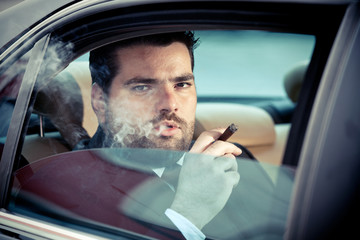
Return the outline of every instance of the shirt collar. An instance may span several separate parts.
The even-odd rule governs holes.
[[[165,167],[161,167],[163,168],[156,168],[152,169],[155,174],[160,177],[161,177],[165,169]],[[185,152],[180,159],[176,162],[178,165],[182,166],[184,160],[185,154]]]

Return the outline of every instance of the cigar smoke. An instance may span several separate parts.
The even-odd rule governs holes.
[[[151,105],[151,97],[149,100],[149,107],[144,106],[144,103],[135,103],[125,99],[120,103],[117,102],[116,108],[112,108],[107,110],[106,122],[104,128],[111,129],[112,134],[109,140],[112,143],[106,142],[104,147],[156,148],[179,150],[186,150],[190,144],[193,133],[193,127],[194,123],[190,123],[190,125],[184,120],[172,113],[160,113],[154,118]],[[169,127],[160,124],[163,120],[168,120],[173,122],[182,129],[184,135],[176,139],[171,137],[161,136],[161,131]]]

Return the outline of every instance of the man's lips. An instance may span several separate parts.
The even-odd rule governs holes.
[[[155,129],[157,133],[157,135],[166,136],[172,136],[176,134],[180,131],[180,127],[175,122],[171,121],[161,121],[157,126],[156,124]]]

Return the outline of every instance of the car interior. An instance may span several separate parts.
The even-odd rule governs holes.
[[[84,61],[74,61],[63,71],[39,91],[34,106],[34,121],[30,125],[28,132],[33,133],[26,136],[21,154],[30,162],[52,155],[69,151],[82,139],[92,137],[98,126],[97,119],[91,105],[91,79],[88,62]],[[253,154],[258,161],[277,165],[281,165],[285,147],[291,123],[276,123],[274,117],[266,109],[256,106],[240,104],[217,102],[218,103],[199,102],[197,108],[194,140],[198,137],[201,132],[221,126],[225,127],[232,123],[236,124],[239,129],[228,141],[243,145]],[[307,67],[305,62],[289,70],[284,79],[284,86],[289,97],[295,105]],[[62,86],[71,84],[71,93],[67,92]],[[63,104],[70,101],[71,104]]]

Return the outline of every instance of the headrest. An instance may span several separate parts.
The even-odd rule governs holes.
[[[38,85],[38,93],[35,100],[33,112],[48,118],[59,131],[70,147],[74,147],[80,140],[89,138],[87,131],[82,127],[83,125],[85,106],[79,85],[77,80],[75,80],[71,72],[63,71],[51,80]]]
[[[89,136],[93,136],[97,130],[98,124],[97,118],[93,110],[91,103],[91,91],[92,83],[91,76],[89,68],[89,63],[86,61],[75,61],[70,64],[66,69],[67,72],[71,74],[78,84],[80,88],[84,107],[83,114],[82,125],[86,130]]]
[[[89,138],[94,134],[97,128],[97,118],[91,106],[91,80],[89,68],[87,62],[73,62],[63,71],[50,81],[39,87],[39,91],[34,106],[34,112],[49,118],[72,149],[80,140]]]
[[[197,138],[203,131],[219,127],[226,127],[233,123],[238,126],[238,131],[228,140],[230,141],[239,143],[247,147],[252,146],[270,145],[274,143],[276,139],[274,122],[269,114],[264,110],[257,107],[239,104],[219,103],[198,103],[196,114],[195,133],[193,138]]]
[[[284,78],[284,84],[285,90],[289,98],[295,103],[298,101],[299,94],[302,86],[309,63],[308,61],[303,61],[294,66],[290,71],[288,71]]]

